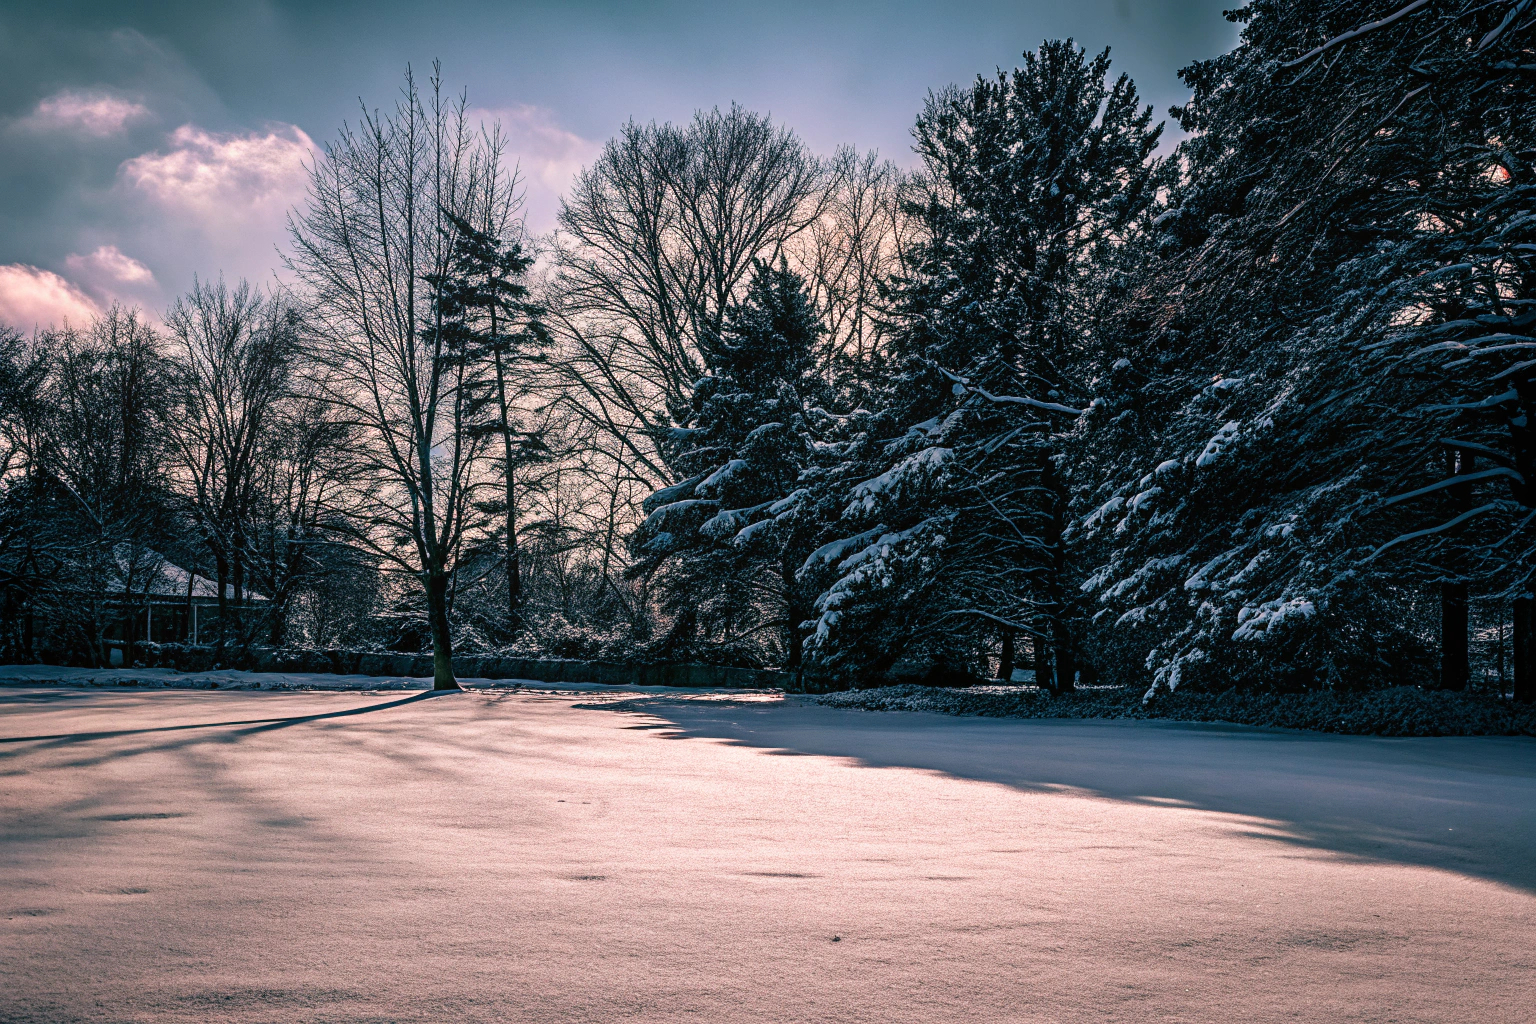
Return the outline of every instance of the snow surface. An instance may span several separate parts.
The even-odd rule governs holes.
[[[1007,721],[836,710],[776,696],[532,693],[504,690],[410,694],[139,691],[17,686],[0,689],[0,1020],[9,1021],[1146,1021],[1523,1020],[1536,975],[1536,742],[1514,739],[1387,740],[1161,723]]]

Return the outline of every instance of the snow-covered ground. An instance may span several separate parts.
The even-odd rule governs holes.
[[[491,690],[441,695],[10,687],[0,692],[0,1021],[952,1021],[1514,1021],[1528,1018],[1536,978],[1536,741],[1520,739],[1387,740],[1156,723],[989,720],[840,710],[780,697]]]

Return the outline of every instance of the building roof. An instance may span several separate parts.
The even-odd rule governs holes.
[[[168,561],[163,555],[150,549],[139,549],[135,559],[132,547],[122,543],[115,551],[119,572],[118,577],[108,588],[115,592],[122,592],[130,578],[132,592],[156,597],[175,597],[186,600],[190,578],[192,598],[218,599],[217,583]],[[266,596],[247,590],[246,601],[267,602]],[[235,599],[233,584],[226,584],[226,596],[230,601]],[[146,588],[144,581],[147,574],[150,578]]]

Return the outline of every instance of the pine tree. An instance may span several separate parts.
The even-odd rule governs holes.
[[[745,296],[727,310],[722,330],[701,345],[709,373],[693,385],[691,407],[669,431],[663,451],[681,483],[657,491],[643,503],[648,516],[630,539],[635,572],[658,575],[677,618],[676,642],[701,619],[719,646],[714,654],[760,660],[750,652],[763,649],[752,639],[765,631],[777,632],[779,660],[790,669],[799,668],[801,645],[799,624],[809,611],[808,598],[795,574],[806,551],[804,537],[779,500],[792,492],[808,459],[808,419],[825,399],[826,386],[816,375],[816,347],[824,331],[801,277],[784,266],[757,261]]]
[[[1519,382],[1527,372],[1514,336],[1531,300],[1528,171],[1536,113],[1529,76],[1517,69],[1530,44],[1530,22],[1517,3],[1402,7],[1384,16],[1371,3],[1258,2],[1230,16],[1246,25],[1236,51],[1184,70],[1195,96],[1176,114],[1192,137],[1179,150],[1186,173],[1158,224],[1157,259],[1147,259],[1110,332],[1124,359],[1086,423],[1078,461],[1094,484],[1080,494],[1074,540],[1095,569],[1086,587],[1098,610],[1095,647],[1127,673],[1146,665],[1154,690],[1187,682],[1352,685],[1434,679],[1426,635],[1434,631],[1431,595],[1444,588],[1443,664],[1454,682],[1466,660],[1465,586],[1510,593],[1530,572],[1519,436],[1527,421]],[[1471,457],[1495,459],[1494,469],[1472,471]]]
[[[442,327],[452,359],[459,360],[473,378],[477,369],[487,371],[479,387],[465,389],[470,397],[462,414],[479,423],[471,433],[499,439],[502,494],[494,501],[480,503],[480,511],[503,518],[500,528],[507,585],[506,630],[514,636],[521,628],[522,574],[518,538],[518,469],[543,458],[546,449],[537,435],[519,428],[517,400],[526,391],[522,377],[529,365],[543,360],[550,338],[542,320],[544,308],[531,301],[525,278],[534,261],[518,241],[499,238],[493,232],[476,227],[455,212],[443,210],[454,245],[447,272],[431,278]]]
[[[1091,59],[1069,41],[1047,41],[1012,72],[932,96],[913,133],[924,164],[921,199],[909,211],[922,230],[908,273],[891,283],[885,384],[874,398],[885,423],[902,425],[877,445],[867,438],[851,444],[859,458],[824,477],[842,493],[821,502],[827,541],[821,557],[805,568],[822,584],[815,644],[822,662],[852,677],[879,677],[901,657],[959,668],[970,663],[985,637],[1019,632],[1031,635],[1053,670],[1040,675],[1053,688],[1070,688],[1075,674],[1074,611],[1061,535],[1067,520],[1063,438],[1093,393],[1096,359],[1090,322],[1105,285],[1101,273],[1129,237],[1145,226],[1163,173],[1153,155],[1160,133],[1125,75],[1110,83],[1108,50]]]

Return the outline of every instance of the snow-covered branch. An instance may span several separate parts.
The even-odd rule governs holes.
[[[1383,503],[1384,507],[1400,503],[1453,486],[1475,482],[1496,477],[1508,477],[1521,484],[1525,483],[1524,477],[1514,469],[1502,467],[1452,476],[1413,491],[1391,497]]]
[[[1430,0],[1416,0],[1387,17],[1370,22],[1336,36],[1299,57],[1279,65],[1282,69],[1296,66],[1324,53],[1335,47],[1375,31],[1389,26],[1413,14],[1429,5]]]

